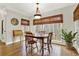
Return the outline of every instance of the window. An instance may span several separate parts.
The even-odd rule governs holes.
[[[78,20],[76,21],[75,22],[75,32],[78,32],[76,38],[77,39],[76,44],[79,45],[79,20]]]
[[[35,32],[44,31],[48,33],[51,32],[55,33],[54,34],[54,39],[57,40],[61,40],[61,35],[62,23],[53,23],[55,24],[50,24],[38,25],[34,25],[35,31]]]

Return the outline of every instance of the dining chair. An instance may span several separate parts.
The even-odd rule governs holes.
[[[53,33],[51,31],[49,34],[48,32],[48,37],[46,42],[43,43],[48,47],[46,48],[44,49],[47,49],[49,52],[50,54],[50,46],[52,49],[52,39]]]
[[[46,31],[39,31],[39,33],[38,31],[39,35],[43,35],[46,34]]]
[[[27,48],[29,48],[30,46],[31,50],[31,54],[32,56],[33,49],[37,48],[37,52],[38,50],[37,41],[34,40],[33,37],[27,37],[26,35],[31,36],[33,36],[33,33],[31,32],[25,32],[25,40],[26,51],[27,53]],[[36,46],[37,47],[33,47],[34,43]],[[27,43],[27,44],[26,45],[26,43]]]

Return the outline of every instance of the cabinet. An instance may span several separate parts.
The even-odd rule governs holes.
[[[13,30],[13,44],[15,40],[15,37],[19,36],[20,37],[20,41],[21,41],[21,37],[23,34],[22,30]]]

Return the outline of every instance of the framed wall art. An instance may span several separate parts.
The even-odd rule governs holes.
[[[19,23],[18,19],[14,18],[11,19],[11,24],[14,25],[18,25]]]
[[[23,26],[28,25],[29,25],[30,21],[29,23],[29,20],[25,19],[21,19],[21,25],[25,25]]]

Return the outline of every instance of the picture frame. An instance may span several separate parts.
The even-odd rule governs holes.
[[[14,25],[18,25],[19,23],[18,19],[14,18],[11,19],[11,24]]]
[[[29,20],[25,19],[21,19],[21,25],[27,26],[25,25],[29,26],[29,22],[30,24]]]

